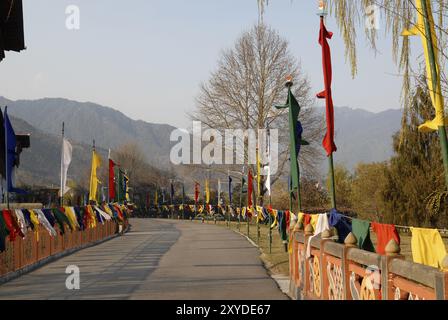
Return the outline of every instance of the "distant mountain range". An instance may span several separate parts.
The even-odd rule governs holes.
[[[20,157],[20,168],[16,172],[16,180],[18,184],[23,184],[31,186],[38,186],[57,187],[59,184],[61,141],[60,136],[49,134],[37,129],[21,119],[14,117],[10,117],[16,134],[23,133],[31,134],[31,149],[24,149]],[[69,179],[80,183],[88,181],[91,156],[91,146],[72,141],[73,151],[73,157],[69,174]],[[107,154],[107,151],[98,147],[98,151],[104,158]],[[78,174],[74,176],[75,171]]]
[[[111,108],[92,103],[84,103],[63,99],[48,98],[37,100],[24,100],[12,101],[0,96],[0,106],[7,106],[17,133],[31,133],[31,149],[23,151],[18,178],[28,184],[38,180],[40,184],[58,184],[60,147],[61,123],[66,122],[65,134],[73,143],[75,149],[71,172],[87,172],[90,164],[91,142],[93,138],[105,157],[107,148],[114,148],[129,142],[138,143],[150,164],[161,169],[171,168],[169,157],[171,147],[170,134],[175,128],[169,125],[156,124],[133,120],[122,113]],[[335,154],[335,161],[344,165],[351,170],[360,162],[374,162],[388,160],[393,153],[392,148],[392,137],[400,128],[401,110],[389,110],[378,113],[338,106],[335,110],[336,128],[336,143],[339,151]],[[326,161],[322,165],[322,173],[326,173]],[[318,112],[324,113],[324,108],[317,108]]]
[[[122,113],[111,108],[92,103],[82,103],[65,99],[57,99],[24,100],[12,101],[0,97],[0,105],[8,105],[10,114],[27,122],[32,126],[48,134],[60,136],[62,122],[65,122],[65,134],[68,139],[84,143],[91,144],[94,138],[96,145],[106,148],[115,148],[123,144],[134,142],[138,144],[147,156],[150,163],[167,168],[167,159],[171,146],[169,138],[174,127],[167,125],[153,124],[142,121],[134,121]]]
[[[337,107],[335,110],[335,140],[338,150],[334,156],[335,162],[342,164],[352,171],[359,162],[369,163],[374,162],[379,162],[387,160],[393,155],[393,135],[399,131],[401,126],[402,111],[397,109],[391,109],[378,113],[374,113],[360,109],[354,109],[346,107]],[[320,108],[321,112],[325,112],[324,108]]]

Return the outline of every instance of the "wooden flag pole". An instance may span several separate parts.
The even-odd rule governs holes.
[[[185,220],[185,184],[183,180],[182,183],[182,220]]]
[[[271,229],[272,223],[272,216],[270,212],[268,212],[269,218],[269,252],[271,255],[272,251],[272,227]],[[270,193],[269,197],[269,201],[270,209],[272,208],[272,197]]]
[[[230,227],[231,221],[230,216],[231,204],[232,206],[231,199],[231,194],[232,190],[231,189],[232,187],[230,177],[230,170],[228,170],[228,177],[229,187],[228,185],[229,191],[229,205],[227,209],[228,217],[228,221],[227,225],[229,229]]]
[[[427,47],[428,53],[426,58],[429,60],[430,70],[432,81],[432,86],[435,94],[439,94],[441,95],[439,87],[440,87],[440,83],[438,71],[438,61],[436,61],[436,54],[434,48],[437,44],[433,43],[433,39],[432,35],[434,31],[432,30],[430,21],[429,16],[433,14],[430,11],[430,4],[425,0],[421,0],[426,38]],[[439,138],[440,142],[444,167],[446,186],[448,189],[448,150],[447,135],[445,127],[445,120],[444,111],[442,105],[443,118],[442,116],[443,125],[438,127]]]
[[[243,166],[243,171],[241,180],[240,197],[239,206],[238,223],[238,230],[240,233],[241,229],[241,224],[242,206],[243,189],[244,185],[244,168]]]
[[[336,199],[335,184],[334,169],[333,154],[332,152],[328,158],[329,167],[330,187],[331,202],[332,208],[336,209]]]
[[[6,199],[7,207],[8,211],[10,209],[9,196],[9,185],[8,176],[9,172],[8,163],[8,141],[7,136],[6,119],[6,115],[4,118],[4,125],[5,145],[5,165],[6,185]],[[7,105],[5,108],[5,115],[7,112]]]

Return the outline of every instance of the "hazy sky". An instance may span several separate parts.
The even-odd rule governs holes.
[[[12,99],[33,99],[45,97],[60,97],[83,101],[91,101],[117,109],[134,119],[186,127],[190,124],[185,113],[194,108],[194,99],[201,81],[206,81],[211,71],[215,69],[218,56],[222,49],[230,47],[243,31],[251,27],[258,19],[257,0],[103,0],[23,0],[24,6],[27,50],[19,54],[7,52],[7,58],[0,65],[0,94]],[[401,78],[396,76],[398,68],[393,64],[389,39],[381,39],[378,46],[380,53],[375,57],[364,40],[359,42],[359,75],[352,81],[349,66],[345,61],[343,42],[332,18],[328,18],[328,29],[335,32],[331,45],[333,57],[334,75],[333,93],[335,105],[378,111],[400,107]],[[290,43],[291,51],[301,62],[304,70],[310,78],[315,93],[323,89],[320,47],[317,42],[319,25],[315,0],[272,0],[267,8],[265,21],[279,31]],[[80,31],[69,31],[65,25],[65,8],[73,4],[80,8],[81,18]]]

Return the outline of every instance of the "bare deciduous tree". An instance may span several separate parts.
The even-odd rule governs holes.
[[[154,194],[156,190],[169,186],[169,180],[175,178],[175,174],[172,172],[163,171],[152,166],[146,162],[146,158],[141,148],[135,143],[131,142],[122,145],[112,152],[112,159],[126,172],[130,181],[130,185],[132,188],[132,193],[134,196],[138,195],[140,201],[144,201],[149,194],[151,194],[151,199],[154,199]]]
[[[164,172],[148,164],[141,148],[135,143],[131,142],[122,145],[113,151],[112,157],[117,164],[126,171],[131,182],[135,185],[145,185],[149,183],[162,184],[166,184],[169,179],[174,177],[173,173]]]
[[[201,121],[205,126],[218,130],[231,129],[249,129],[278,128],[280,135],[280,144],[279,174],[272,178],[273,183],[277,180],[288,162],[289,156],[287,149],[289,134],[287,116],[287,110],[276,110],[274,105],[284,105],[287,97],[285,82],[288,75],[292,76],[294,80],[293,91],[302,108],[300,119],[304,128],[304,138],[312,144],[302,149],[300,160],[303,171],[307,173],[315,173],[315,167],[318,163],[320,140],[322,136],[322,121],[310,106],[314,100],[311,95],[309,81],[302,71],[299,63],[288,50],[288,42],[284,39],[273,29],[263,24],[257,24],[250,30],[244,33],[236,42],[234,47],[223,51],[218,61],[218,66],[216,71],[212,73],[208,81],[200,86],[200,92],[197,98],[197,109],[191,116],[193,120]]]

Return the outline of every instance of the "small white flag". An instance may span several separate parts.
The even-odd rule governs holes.
[[[70,188],[66,186],[67,180],[67,176],[68,168],[72,160],[72,146],[68,140],[64,138],[63,139],[62,149],[61,162],[61,187],[60,194],[58,195],[62,196],[66,194],[65,193],[69,191]]]
[[[264,168],[265,172],[267,172],[266,180],[265,182],[265,186],[267,190],[269,197],[271,194],[271,179],[270,170],[270,166],[265,166]]]
[[[266,174],[265,186],[269,196],[271,196],[271,179],[270,164],[271,160],[270,145],[270,140],[268,135],[268,140],[267,145],[266,154],[268,161],[268,162],[264,167],[264,171]]]

